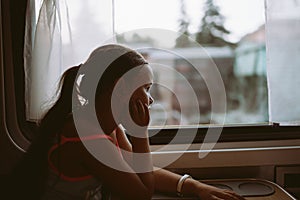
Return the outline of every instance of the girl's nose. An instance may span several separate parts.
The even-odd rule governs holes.
[[[154,100],[150,94],[149,97],[149,105],[153,104]]]

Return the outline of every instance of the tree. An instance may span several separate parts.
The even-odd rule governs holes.
[[[190,35],[188,29],[190,23],[188,17],[186,13],[185,8],[184,0],[180,0],[181,8],[180,7],[181,15],[181,16],[179,20],[178,19],[179,25],[179,31],[181,35],[176,39],[176,47],[188,47],[190,43],[188,37]]]
[[[230,33],[224,26],[225,19],[223,15],[219,12],[219,7],[215,5],[214,0],[206,0],[206,2],[204,8],[205,13],[201,21],[202,21],[199,32],[197,33],[196,34],[196,41],[202,45],[207,46],[220,46],[231,45],[233,44],[229,42],[224,39],[224,35],[226,35]]]

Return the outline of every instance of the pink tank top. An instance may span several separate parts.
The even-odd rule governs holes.
[[[110,136],[103,134],[95,134],[97,135],[93,135],[82,137],[66,137],[61,135],[61,137],[60,144],[54,144],[50,149],[48,153],[48,163],[50,167],[56,174],[60,176],[60,178],[64,180],[73,182],[76,181],[81,181],[86,180],[92,178],[92,177],[93,176],[89,175],[78,177],[71,177],[67,176],[60,172],[59,171],[52,162],[50,158],[52,152],[60,146],[66,143],[71,142],[77,142],[93,140],[100,139],[108,139],[113,142],[112,136],[111,138]],[[116,145],[120,154],[121,154],[121,151],[117,139],[116,141]]]

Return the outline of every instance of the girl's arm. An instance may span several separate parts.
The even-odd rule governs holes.
[[[236,194],[231,191],[219,189],[215,187],[205,184],[191,178],[188,178],[183,182],[181,194],[185,196],[197,196],[203,199],[209,200],[211,199],[220,198],[228,200],[240,200],[244,198]],[[154,173],[153,171],[155,182],[155,191],[173,194],[177,194],[177,186],[179,181],[182,176],[169,171],[168,170],[155,168]],[[126,136],[125,131],[120,127],[117,131],[117,138],[121,148],[126,149],[126,151],[132,151],[132,147]]]
[[[218,199],[231,200],[244,200],[244,198],[238,195],[232,191],[220,189],[200,182],[191,178],[186,178],[182,185],[181,192],[182,196],[191,196],[200,197],[201,199],[210,200]],[[178,183],[180,179],[182,176],[163,169],[157,169],[154,171],[155,183],[155,191],[164,192],[168,193],[175,194],[177,193],[177,189]]]
[[[217,199],[219,198],[227,200],[243,200],[244,198],[238,195],[231,191],[225,190],[220,189],[200,182],[191,178],[187,178],[183,183],[182,187],[181,194],[185,196],[196,196],[206,200]],[[179,181],[182,176],[164,169],[158,169],[156,168],[153,173],[155,182],[155,191],[173,194],[177,194],[177,186]],[[124,132],[120,130],[118,137],[119,143],[125,145],[121,148],[127,148],[130,152],[131,145],[128,141]]]
[[[100,180],[110,191],[114,196],[118,196],[122,199],[139,199],[143,200],[152,198],[154,187],[154,179],[153,172],[151,171],[143,173],[136,173],[132,167],[125,161],[120,153],[114,144],[110,140],[106,139],[98,139],[100,140],[88,141],[88,147],[89,151],[84,147],[81,148],[80,156],[81,158],[82,164],[92,175]],[[151,163],[148,159],[148,157],[144,157],[143,163]],[[143,151],[148,149],[148,147],[141,147],[142,152]],[[150,168],[153,166],[148,166],[146,167]]]
[[[88,145],[88,151],[84,148],[82,148],[82,156],[84,165],[94,176],[99,178],[110,190],[115,196],[118,196],[123,199],[151,199],[154,189],[154,179],[152,161],[149,145],[147,126],[149,122],[149,111],[146,105],[142,104],[141,100],[132,103],[131,108],[131,114],[135,122],[141,126],[136,132],[137,137],[133,136],[131,138],[131,146],[125,144],[130,144],[125,139],[125,134],[123,138],[117,138],[121,149],[128,150],[126,155],[131,155],[130,162],[129,162],[123,158],[124,153],[120,153],[119,149],[109,139],[101,139],[97,141],[90,141]],[[120,131],[118,126],[117,131]]]

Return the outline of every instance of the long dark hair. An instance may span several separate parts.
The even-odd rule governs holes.
[[[62,76],[60,82],[60,94],[56,102],[49,110],[38,124],[38,130],[36,135],[28,149],[19,162],[12,171],[9,181],[8,188],[10,199],[29,199],[38,200],[44,191],[46,182],[48,169],[47,162],[47,154],[55,136],[63,126],[68,116],[71,112],[71,107],[70,102],[72,102],[72,90],[73,86],[79,66],[68,69]]]
[[[48,111],[39,123],[39,126],[37,136],[32,143],[20,162],[14,169],[11,177],[9,186],[12,191],[8,190],[10,193],[10,199],[20,199],[22,198],[34,200],[40,199],[45,189],[48,172],[47,154],[56,136],[64,126],[68,117],[72,116],[72,110],[74,107],[74,97],[73,92],[77,92],[82,97],[86,99],[95,98],[95,96],[92,96],[87,92],[89,83],[88,78],[101,68],[103,64],[107,66],[103,73],[97,86],[96,97],[108,88],[113,86],[117,79],[118,79],[128,71],[133,68],[147,63],[144,58],[140,54],[133,50],[124,46],[113,44],[100,47],[93,51],[88,59],[83,65],[70,68],[62,75],[60,83],[60,93],[56,102]],[[85,74],[79,86],[76,82],[80,74],[80,72]],[[87,106],[81,104],[79,100],[78,101],[75,106]]]

